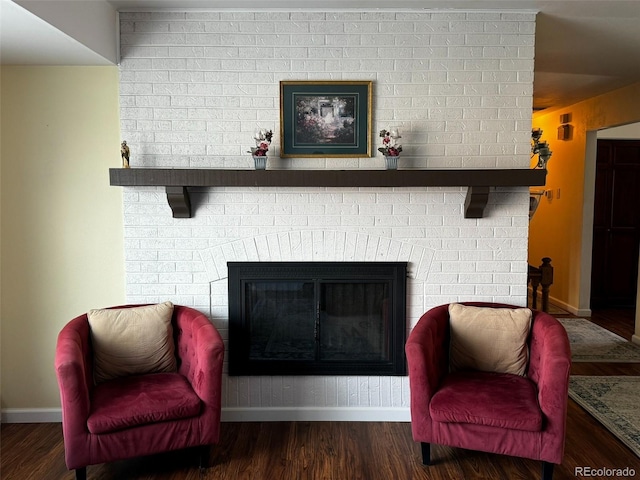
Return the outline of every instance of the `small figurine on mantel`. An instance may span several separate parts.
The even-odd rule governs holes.
[[[126,140],[123,140],[121,144],[121,153],[123,165],[121,166],[124,168],[130,168],[129,160],[130,154],[130,150],[127,144]]]

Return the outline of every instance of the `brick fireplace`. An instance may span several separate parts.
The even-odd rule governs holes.
[[[422,11],[248,12],[216,11],[127,12],[121,14],[121,134],[131,147],[133,167],[202,168],[251,168],[251,158],[247,153],[255,127],[273,128],[275,135],[267,169],[383,169],[383,158],[279,158],[279,81],[289,79],[373,79],[373,132],[397,124],[402,130],[404,151],[398,168],[529,168],[535,14],[505,12],[434,12]],[[171,301],[203,310],[228,339],[227,261],[379,261],[408,262],[406,328],[408,332],[427,308],[455,300],[482,300],[526,304],[528,214],[529,193],[527,187],[501,187],[492,191],[483,219],[464,219],[465,187],[223,187],[191,189],[192,219],[173,219],[163,187],[125,187],[124,199],[127,299],[131,302]],[[223,413],[225,420],[338,420],[345,419],[408,420],[408,380],[402,376],[225,376],[223,380]]]

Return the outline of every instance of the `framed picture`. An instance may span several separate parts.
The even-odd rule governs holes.
[[[371,157],[371,115],[372,81],[280,81],[281,145],[281,157]]]

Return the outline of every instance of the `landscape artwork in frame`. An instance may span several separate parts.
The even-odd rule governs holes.
[[[281,157],[371,157],[371,113],[372,81],[280,81],[281,110]]]

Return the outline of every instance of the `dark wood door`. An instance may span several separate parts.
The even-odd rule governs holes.
[[[622,307],[634,307],[637,292],[638,270],[638,257],[640,245],[640,140],[598,140],[596,174],[592,261],[591,308]]]

